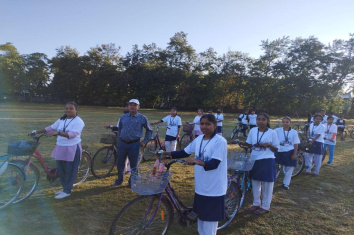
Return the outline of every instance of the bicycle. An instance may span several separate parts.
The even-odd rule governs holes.
[[[250,151],[252,147],[244,146],[238,141],[236,141],[231,144],[237,144],[244,150],[235,156],[228,158],[228,188],[225,197],[225,219],[219,222],[217,230],[220,230],[228,226],[234,218],[239,210],[242,206],[247,192],[251,190],[251,180],[249,179],[248,172],[253,168],[254,161],[250,161]]]
[[[115,217],[112,223],[109,234],[113,235],[114,234],[166,234],[171,223],[173,223],[174,217],[174,208],[176,209],[178,216],[178,223],[182,226],[189,226],[197,222],[197,218],[190,219],[188,216],[193,209],[184,205],[179,198],[177,194],[169,182],[172,175],[170,168],[176,162],[187,164],[184,160],[175,159],[164,165],[166,169],[160,176],[156,175],[156,178],[151,171],[142,172],[141,170],[132,172],[131,179],[132,190],[141,195],[131,201],[121,209],[119,213]],[[159,151],[159,159],[161,163],[161,157],[162,151]],[[164,190],[167,196],[164,195]]]
[[[299,149],[298,149],[296,162],[297,162],[296,166],[293,171],[291,178],[293,178],[301,174],[301,173],[305,167],[305,157],[303,152]],[[279,175],[282,170],[285,175],[285,166],[281,165],[276,163],[276,177],[277,179]]]
[[[33,194],[37,187],[40,179],[40,172],[38,166],[32,162],[31,157],[38,159],[46,175],[46,179],[52,184],[50,185],[55,185],[55,180],[59,177],[58,172],[56,167],[51,167],[47,166],[41,154],[37,149],[41,137],[45,136],[45,133],[35,136],[35,134],[30,134],[34,141],[29,143],[33,145],[33,149],[29,152],[27,154],[19,152],[16,156],[24,156],[28,154],[30,155],[26,160],[20,159],[16,159],[12,161],[23,169],[26,179],[25,183],[24,188],[19,196],[13,203],[18,203],[25,200]],[[87,150],[82,150],[82,158],[81,156],[78,172],[74,184],[74,186],[78,185],[85,181],[88,176],[90,169],[91,154]]]
[[[234,128],[231,133],[231,139],[236,138],[234,137],[238,136],[238,134],[242,132],[243,126],[241,122],[239,121],[237,120],[239,119],[234,119],[234,121],[238,121],[238,122]]]
[[[180,139],[178,143],[179,145],[179,149],[182,150],[192,142],[195,138],[193,132],[194,128],[194,124],[189,124],[187,121],[186,124],[183,125],[183,129],[182,129],[184,133],[182,137]]]
[[[100,143],[106,144],[108,145],[101,148],[96,152],[92,158],[91,163],[91,171],[94,177],[99,178],[103,178],[109,175],[112,171],[114,167],[117,163],[117,146],[118,140],[116,131],[113,131],[113,127],[110,127],[112,133],[104,135],[100,138]]]
[[[12,204],[18,197],[21,193],[23,189],[24,185],[26,179],[25,174],[21,168],[8,160],[14,156],[10,154],[0,156],[0,210]]]
[[[154,137],[146,143],[143,149],[142,158],[145,161],[147,161],[151,159],[155,154],[157,150],[165,149],[165,147],[164,142],[163,142],[160,140],[158,132],[159,132],[159,128],[163,127],[167,127],[165,126],[154,125],[156,124],[153,125],[156,127],[156,133]]]

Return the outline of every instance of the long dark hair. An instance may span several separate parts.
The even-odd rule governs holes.
[[[76,102],[72,101],[70,101],[66,103],[64,107],[69,104],[73,105],[74,106],[76,111],[78,110],[78,106]],[[65,113],[61,118],[60,116],[60,120],[64,120],[68,117],[67,116]]]
[[[257,118],[260,116],[264,116],[267,120],[267,125],[266,125],[269,129],[270,127],[270,118],[268,114],[263,112],[261,114],[260,112],[257,116]]]
[[[211,114],[203,114],[200,119],[200,123],[202,119],[205,118],[210,122],[211,122],[215,125],[217,125],[217,121],[215,116]],[[215,127],[214,134],[216,134],[216,129]]]

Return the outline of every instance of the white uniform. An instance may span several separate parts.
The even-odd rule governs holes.
[[[249,121],[249,125],[256,125],[257,114],[250,114],[248,115]]]
[[[201,116],[196,116],[193,121],[194,125],[194,134],[197,135],[201,135],[202,133],[200,127],[200,120]]]
[[[182,124],[181,118],[177,115],[174,117],[171,116],[173,115],[169,115],[162,119],[162,121],[167,123],[167,128],[166,135],[170,136],[171,137],[176,137],[178,133],[178,126],[181,126]],[[166,151],[169,152],[174,151],[176,150],[177,140],[166,140],[165,143]]]
[[[336,145],[336,138],[335,136],[332,142],[332,138],[333,134],[337,134],[337,125],[334,124],[330,125],[326,124],[325,126],[324,143],[325,144],[332,145]]]
[[[315,166],[315,170],[314,174],[317,175],[319,174],[321,166],[322,160],[322,156],[324,155],[317,153],[318,154],[310,153],[306,153],[305,156],[306,173],[311,173],[312,166],[312,162],[314,162]],[[309,127],[310,138],[309,141],[310,141],[318,135],[320,135],[320,137],[315,141],[321,143],[322,143],[323,146],[324,140],[325,126],[322,124],[321,123],[317,126],[314,125],[314,123],[311,123]]]

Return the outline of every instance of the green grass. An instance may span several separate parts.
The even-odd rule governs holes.
[[[354,234],[354,228],[354,182],[354,160],[353,156],[354,148],[354,140],[347,137],[346,142],[337,142],[334,164],[330,167],[323,165],[319,177],[299,176],[292,180],[290,190],[286,191],[281,188],[281,180],[275,183],[274,192],[270,213],[260,216],[247,213],[244,209],[252,203],[252,196],[249,192],[243,208],[230,225],[217,234]],[[53,187],[46,181],[44,172],[41,168],[41,178],[39,187],[31,197],[23,202],[0,211],[0,234],[107,234],[113,218],[126,203],[138,196],[129,189],[126,178],[122,188],[112,189],[108,187],[116,178],[116,168],[111,176],[103,179],[96,179],[90,174],[87,181],[75,188],[71,196],[62,200],[53,200],[54,194],[60,187]],[[48,126],[63,114],[63,105],[52,104],[0,103],[0,153],[6,153],[8,139],[27,139],[27,133],[34,129],[38,129]],[[83,144],[87,145],[92,154],[103,145],[99,143],[100,134],[109,132],[102,127],[107,124],[115,124],[124,109],[113,107],[96,107],[80,106],[78,115],[84,120],[86,125],[82,134]],[[194,191],[193,171],[192,167],[175,164],[173,168],[174,174],[171,182],[180,197],[187,204],[191,205]],[[55,138],[43,138],[38,150],[45,156],[47,164],[55,166],[55,162],[49,157],[55,144]],[[197,234],[196,226],[186,227],[179,227],[176,214],[169,234]],[[159,120],[168,114],[168,110],[160,110],[144,109],[140,112],[145,114],[151,122]],[[235,124],[234,114],[225,114],[224,131],[224,136],[228,138],[231,130]],[[188,120],[192,121],[196,114],[192,112],[179,112],[183,122]],[[159,132],[164,138],[164,129]],[[228,150],[236,150],[234,146]]]

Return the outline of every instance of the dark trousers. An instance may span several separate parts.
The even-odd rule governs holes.
[[[139,155],[140,142],[138,141],[134,143],[127,144],[120,140],[118,141],[117,150],[117,162],[118,178],[115,183],[117,184],[121,184],[123,182],[124,176],[125,162],[127,157],[128,157],[132,171],[136,168],[137,168],[138,159]],[[129,179],[129,185],[130,183],[130,177]]]
[[[248,125],[246,124],[242,124],[242,127],[241,132],[242,132],[244,137],[246,137],[246,132],[248,128]]]
[[[63,189],[64,192],[70,194],[77,174],[80,161],[80,148],[78,144],[77,146],[76,153],[73,161],[72,162],[68,161],[58,160],[56,162],[58,173]]]

